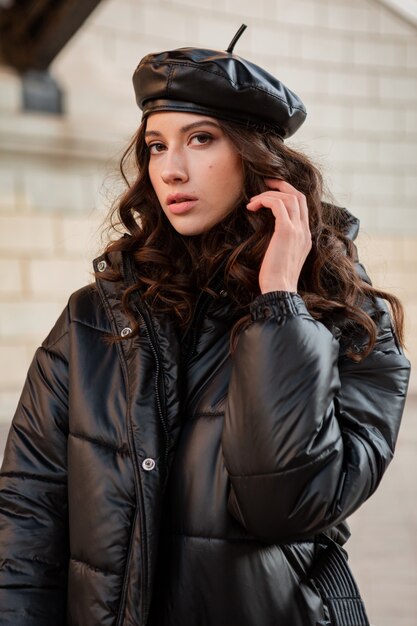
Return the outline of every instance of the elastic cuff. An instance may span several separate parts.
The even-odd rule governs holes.
[[[310,315],[300,295],[296,292],[280,291],[273,291],[257,296],[250,306],[250,312],[253,321],[274,317],[278,318],[287,317],[292,317],[300,315]]]

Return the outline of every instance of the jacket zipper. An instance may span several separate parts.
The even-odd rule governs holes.
[[[164,480],[166,480],[168,463],[168,447],[169,437],[166,419],[166,412],[164,388],[164,382],[162,376],[161,361],[158,349],[152,322],[149,318],[145,305],[142,307],[136,299],[132,304],[144,326],[147,339],[154,357],[156,366],[155,377],[155,397],[159,416],[165,435],[165,449],[164,453],[165,475]],[[137,467],[139,485],[141,492],[141,522],[142,526],[141,539],[141,547],[143,566],[143,574],[141,600],[141,611],[143,626],[144,626],[149,603],[148,592],[148,552],[146,538],[146,522],[144,510],[144,501],[140,469]],[[123,265],[124,275],[130,284],[135,284],[135,271],[132,259],[129,255],[123,254]],[[135,453],[136,468],[137,466],[137,458]],[[134,446],[133,435],[132,433],[133,446]]]
[[[165,436],[165,448],[164,453],[165,471],[167,471],[168,455],[168,447],[169,435],[166,418],[165,393],[164,384],[162,376],[162,369],[160,363],[161,359],[154,332],[152,322],[147,320],[144,313],[137,302],[135,306],[137,312],[144,325],[146,335],[154,357],[156,365],[155,380],[155,395],[158,412]]]
[[[117,619],[117,626],[122,626],[124,619],[128,582],[128,576],[132,555],[132,546],[138,512],[141,512],[141,548],[144,567],[143,583],[142,588],[142,597],[144,598],[145,581],[147,581],[148,572],[147,563],[147,551],[146,544],[144,540],[146,536],[146,522],[144,512],[144,499],[141,478],[136,455],[132,428],[131,415],[131,403],[129,394],[127,392],[127,409],[126,413],[128,422],[128,442],[137,483],[139,487],[139,492],[137,495],[139,501],[136,505],[135,512],[133,517],[125,569],[123,580]],[[127,391],[129,388],[129,378],[125,355],[122,346],[118,343],[117,348]],[[97,281],[98,287],[105,309],[115,331],[117,333],[117,326],[112,314],[100,281]]]
[[[155,376],[155,396],[159,416],[165,435],[164,463],[165,479],[167,475],[168,463],[168,444],[169,438],[168,429],[166,421],[166,412],[164,387],[164,383],[161,375],[162,371],[160,363],[160,356],[153,327],[151,320],[147,321],[145,311],[142,311],[140,306],[136,301],[135,308],[139,317],[142,321],[145,329],[145,333],[155,360],[156,367]],[[142,605],[142,618],[147,615],[149,603],[148,584],[148,555],[147,551],[146,540],[143,540],[142,546],[145,563],[144,571],[142,593],[143,600]],[[143,524],[145,523],[144,519],[146,515],[143,515]],[[144,535],[146,538],[146,531]]]
[[[161,376],[160,356],[157,347],[157,343],[152,323],[145,304],[142,305],[137,299],[131,301],[135,309],[143,323],[150,346],[155,359],[156,366],[155,393],[158,411],[161,422],[165,435],[165,451],[164,456],[165,464],[165,468],[167,468],[169,434],[165,417],[166,413],[164,387],[164,382]],[[136,281],[134,263],[132,259],[128,254],[124,254],[122,259],[123,267],[123,272],[129,284],[133,285]],[[130,297],[138,296],[138,292],[133,292]]]

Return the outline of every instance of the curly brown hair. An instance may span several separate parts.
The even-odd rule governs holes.
[[[148,175],[149,151],[144,138],[146,122],[142,122],[122,157],[119,169],[128,188],[113,209],[111,215],[111,226],[121,225],[131,235],[109,243],[105,251],[106,257],[112,251],[131,251],[137,270],[137,282],[126,289],[121,303],[133,320],[135,335],[140,330],[129,307],[131,293],[140,290],[143,299],[153,312],[163,312],[175,316],[180,327],[184,329],[190,324],[199,291],[211,292],[208,281],[223,262],[225,287],[240,313],[240,318],[232,332],[233,340],[249,321],[248,306],[260,292],[258,278],[262,261],[274,229],[274,217],[268,209],[252,212],[246,211],[246,204],[252,196],[266,190],[264,178],[279,178],[287,181],[306,196],[312,240],[312,248],[305,262],[299,279],[298,290],[312,316],[329,326],[342,326],[347,335],[360,332],[367,337],[360,352],[347,349],[348,356],[355,360],[363,359],[372,349],[376,340],[376,323],[365,310],[364,303],[379,297],[389,301],[398,342],[403,343],[403,309],[397,297],[374,288],[357,270],[356,246],[346,232],[351,214],[332,203],[323,202],[323,179],[319,170],[307,156],[291,148],[272,132],[218,120],[219,125],[235,146],[242,158],[245,184],[241,198],[234,210],[212,229],[197,236],[185,237],[176,232],[162,211]],[[96,275],[98,279],[121,280],[120,270],[111,267],[105,272]]]

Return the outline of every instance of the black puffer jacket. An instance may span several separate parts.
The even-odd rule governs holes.
[[[241,335],[232,359],[229,353],[229,335],[236,316],[223,288],[219,271],[212,284],[219,297],[201,295],[192,327],[183,338],[165,316],[152,317],[138,299],[135,307],[143,329],[139,337],[129,338],[129,320],[121,310],[122,285],[102,280],[75,293],[47,339],[35,354],[9,436],[0,478],[0,625],[7,626],[313,626],[317,624],[367,624],[361,607],[330,598],[326,605],[322,598],[339,586],[340,596],[352,594],[339,555],[329,562],[322,558],[349,535],[343,520],[374,492],[393,454],[408,382],[409,365],[395,341],[384,303],[378,301],[371,311],[379,326],[379,339],[371,355],[358,364],[344,356],[344,342],[309,315],[299,295],[275,292],[258,297],[251,308],[253,322]],[[126,284],[132,279],[132,265],[127,255],[123,261]],[[127,336],[117,345],[104,341],[108,333]],[[103,258],[94,263],[98,272],[104,268]]]

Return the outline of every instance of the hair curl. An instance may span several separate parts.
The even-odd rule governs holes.
[[[226,288],[241,315],[232,332],[233,341],[249,321],[248,305],[260,292],[258,278],[262,261],[274,229],[274,217],[268,209],[250,213],[245,207],[250,197],[266,190],[264,178],[271,177],[286,180],[306,196],[312,240],[312,248],[305,262],[299,279],[298,290],[312,316],[330,327],[334,324],[343,328],[346,336],[362,333],[366,338],[359,352],[348,346],[347,355],[354,360],[360,360],[370,353],[375,343],[377,330],[375,322],[363,307],[365,302],[380,297],[389,302],[398,341],[403,343],[403,310],[400,301],[393,295],[374,288],[359,275],[356,269],[356,247],[347,235],[348,213],[332,203],[323,202],[323,180],[320,172],[307,156],[291,148],[270,131],[248,128],[231,122],[217,121],[241,155],[245,182],[241,200],[232,212],[213,228],[197,236],[185,237],[176,232],[162,211],[148,175],[149,152],[144,139],[146,123],[142,123],[123,155],[120,164],[120,172],[128,188],[111,212],[111,228],[120,223],[131,236],[121,238],[108,244],[105,251],[106,255],[114,251],[131,251],[137,268],[137,282],[123,292],[122,305],[132,319],[135,335],[139,328],[128,304],[133,291],[139,290],[152,311],[163,312],[175,316],[180,327],[184,329],[190,324],[198,294],[201,290],[211,292],[208,281],[221,263],[225,262],[224,277]],[[98,279],[121,280],[121,272],[116,268],[96,275]]]

